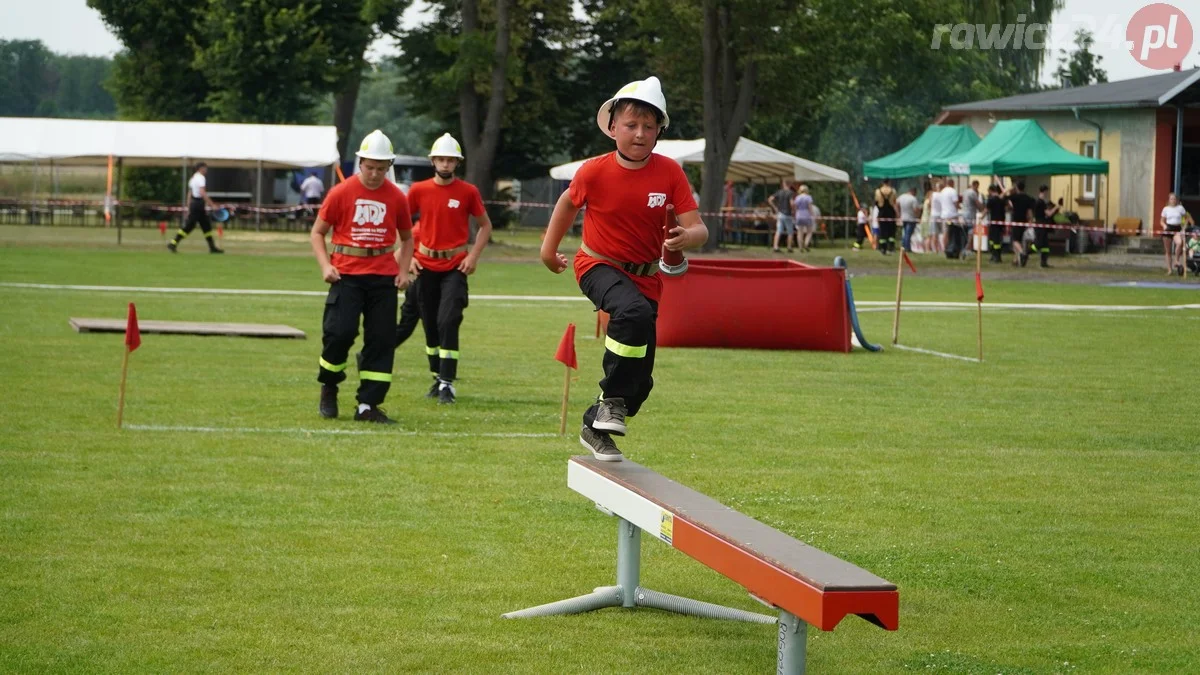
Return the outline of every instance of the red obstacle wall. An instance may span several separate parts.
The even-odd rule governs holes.
[[[657,325],[657,345],[667,347],[708,347],[850,351],[850,325],[845,288],[845,269],[811,267],[789,260],[701,260],[690,260],[687,273],[678,277],[664,277],[664,288]]]

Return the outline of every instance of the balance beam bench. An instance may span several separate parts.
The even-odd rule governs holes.
[[[618,518],[617,585],[598,588],[590,594],[504,614],[504,618],[525,618],[586,612],[607,607],[651,607],[688,615],[777,624],[777,673],[804,673],[807,625],[830,631],[851,613],[887,630],[898,629],[899,594],[895,585],[850,563],[808,545],[632,461],[602,462],[588,456],[575,456],[568,461],[568,487],[594,501],[598,509]],[[779,612],[777,618],[658,592],[640,587],[640,535],[643,530],[743,586],[756,599]]]

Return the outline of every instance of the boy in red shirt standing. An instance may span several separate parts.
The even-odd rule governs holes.
[[[562,273],[569,261],[557,249],[579,210],[586,204],[582,249],[575,255],[574,270],[581,289],[597,308],[610,314],[603,361],[604,378],[599,381],[602,395],[584,414],[580,440],[601,461],[620,461],[623,457],[610,436],[626,434],[625,418],[635,416],[651,391],[658,302],[663,291],[657,263],[664,245],[670,252],[703,246],[708,236],[683,169],[673,160],[651,153],[661,133],[669,124],[665,100],[657,77],[629,83],[599,108],[596,120],[601,130],[615,141],[617,151],[585,162],[556,204],[541,249],[541,260],[553,273]],[[663,233],[667,206],[672,205],[677,216],[668,234]]]
[[[467,276],[475,271],[480,255],[490,239],[492,226],[477,187],[455,177],[454,172],[463,157],[460,144],[447,132],[433,143],[429,156],[436,172],[433,178],[413,184],[407,196],[413,212],[420,220],[421,237],[414,258],[420,268],[419,305],[426,338],[426,351],[434,381],[428,396],[435,392],[440,404],[454,404],[456,399],[455,381],[459,356],[459,331],[468,302]],[[478,229],[474,245],[468,249],[470,215],[477,219]]]
[[[391,141],[378,129],[365,138],[358,152],[361,172],[331,189],[310,232],[311,246],[321,268],[323,278],[330,286],[323,315],[323,349],[319,362],[318,381],[322,383],[319,412],[325,419],[338,417],[338,386],[346,377],[347,358],[362,319],[364,339],[355,420],[387,424],[395,424],[378,406],[383,402],[392,381],[394,331],[396,326],[397,290],[409,286],[408,270],[413,250],[411,234],[412,220],[405,194],[386,177],[394,158]],[[333,258],[326,250],[325,236],[332,228]]]

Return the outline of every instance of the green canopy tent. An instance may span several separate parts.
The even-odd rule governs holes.
[[[966,152],[980,143],[980,138],[969,126],[959,125],[935,125],[927,128],[920,136],[907,146],[896,152],[863,164],[863,174],[865,179],[905,178],[929,174],[928,165],[934,160]]]
[[[1108,174],[1109,161],[1089,158],[1066,150],[1050,137],[1035,120],[1023,119],[1000,121],[983,140],[966,152],[943,156],[927,164],[925,173],[936,175],[975,175],[1016,176]]]

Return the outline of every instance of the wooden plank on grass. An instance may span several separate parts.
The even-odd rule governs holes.
[[[286,325],[198,322],[142,320],[138,323],[141,333],[234,336],[306,339],[304,331]],[[84,333],[91,332],[124,333],[127,319],[79,318],[71,317],[68,322],[77,332]]]

